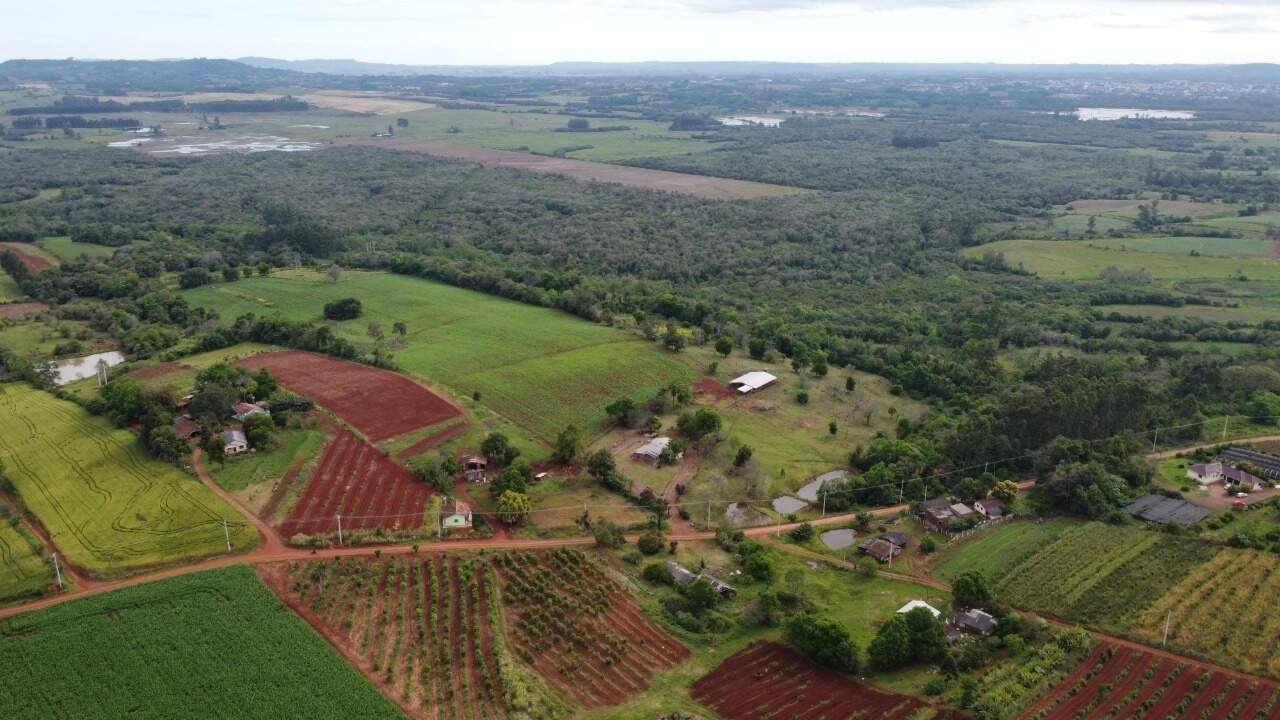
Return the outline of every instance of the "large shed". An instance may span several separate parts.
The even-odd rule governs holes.
[[[730,381],[729,386],[738,390],[739,393],[746,394],[759,390],[777,381],[776,376],[764,371],[752,371],[735,378]]]
[[[1209,510],[1184,500],[1155,494],[1148,494],[1139,498],[1124,508],[1126,513],[1143,520],[1163,524],[1172,522],[1185,527],[1191,527],[1211,514]]]

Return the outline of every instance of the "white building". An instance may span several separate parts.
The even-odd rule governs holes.
[[[767,386],[777,381],[776,377],[770,373],[762,371],[752,371],[731,380],[729,385],[743,394],[751,393]]]

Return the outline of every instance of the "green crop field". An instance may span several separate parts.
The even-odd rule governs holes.
[[[11,515],[7,506],[0,502],[0,603],[19,598],[37,595],[47,586],[55,582],[55,575],[51,564],[38,540],[28,532],[15,515]]]
[[[965,254],[976,258],[988,252],[1002,253],[1009,266],[1022,268],[1047,279],[1066,280],[1096,280],[1104,269],[1111,267],[1130,272],[1145,271],[1156,280],[1180,280],[1203,279],[1226,280],[1240,277],[1271,282],[1280,281],[1280,260],[1259,258],[1225,258],[1153,253],[1128,250],[1112,250],[1091,246],[1089,241],[1060,241],[1004,240],[966,249]]]
[[[1225,238],[1158,236],[1142,236],[1121,238],[1097,238],[1086,241],[1092,246],[1114,250],[1177,255],[1189,255],[1193,251],[1206,256],[1231,257],[1273,257],[1275,253],[1273,242],[1250,238]]]
[[[6,463],[9,477],[24,502],[50,532],[53,542],[73,564],[97,575],[120,574],[148,566],[225,553],[223,519],[230,522],[232,544],[241,552],[257,544],[257,535],[239,515],[195,479],[168,465],[150,460],[132,432],[112,428],[104,419],[92,417],[78,406],[21,384],[0,385],[0,458]]]
[[[236,567],[133,587],[19,616],[0,629],[0,665],[6,669],[0,682],[0,707],[8,720],[61,717],[85,720],[116,718],[155,719],[213,717],[264,719],[339,717],[354,720],[394,719],[404,717],[298,617],[291,613],[248,569]]]
[[[1271,212],[1250,216],[1243,216],[1216,218],[1199,222],[1201,224],[1217,228],[1223,228],[1242,231],[1259,233],[1264,232],[1271,226],[1280,226],[1280,212]]]
[[[482,404],[540,437],[551,438],[571,422],[594,432],[604,418],[603,406],[621,396],[646,399],[668,382],[693,380],[693,371],[673,356],[622,331],[581,320],[567,314],[425,280],[390,274],[352,272],[339,282],[328,282],[322,273],[291,273],[206,286],[184,293],[191,303],[217,309],[225,323],[248,311],[263,316],[278,315],[293,320],[320,320],[324,303],[350,296],[362,301],[365,313],[359,319],[332,324],[336,334],[367,347],[367,325],[377,319],[388,333],[396,320],[407,323],[407,345],[393,352],[400,371],[448,387],[463,397],[479,391]]]
[[[1094,309],[1104,314],[1115,312],[1125,315],[1155,318],[1176,317],[1187,317],[1222,322],[1235,322],[1256,323],[1275,318],[1280,312],[1280,307],[1251,303],[1237,307],[1229,307],[1198,305],[1186,305],[1179,307],[1174,307],[1159,305],[1107,305],[1095,306]]]
[[[977,571],[992,581],[996,581],[1022,561],[1052,543],[1065,531],[1075,525],[1057,519],[1045,522],[1014,521],[983,530],[971,539],[954,542],[943,549],[939,554],[940,561],[933,575],[944,581],[949,581],[966,572]]]
[[[81,255],[86,255],[92,258],[103,257],[111,257],[117,248],[94,244],[73,242],[69,236],[55,236],[46,238],[38,242],[37,246],[44,250],[47,255],[51,255],[62,261],[74,260]]]

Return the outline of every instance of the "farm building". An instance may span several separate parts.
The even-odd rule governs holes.
[[[182,415],[173,417],[172,427],[176,435],[184,440],[190,440],[203,434],[203,430],[200,425],[193,420],[190,415]]]
[[[1002,517],[1004,513],[1003,503],[998,500],[987,498],[973,503],[973,509],[988,519],[996,519]]]
[[[862,552],[882,563],[890,563],[895,556],[901,554],[902,548],[887,540],[881,537],[864,542],[858,547]]]
[[[1173,498],[1155,494],[1148,494],[1139,498],[1123,509],[1130,515],[1148,521],[1163,524],[1172,522],[1185,527],[1191,527],[1211,514],[1209,510],[1181,499]]]
[[[910,601],[897,610],[897,614],[905,614],[917,608],[922,607],[928,610],[935,618],[940,616],[941,612],[928,603],[922,600],[916,599]]]
[[[886,540],[900,548],[905,549],[909,543],[909,538],[906,534],[898,532],[888,532],[877,536],[880,538]]]
[[[486,481],[487,461],[482,455],[463,455],[460,462],[466,482],[482,482]]]
[[[221,433],[220,436],[223,442],[225,455],[231,456],[240,454],[248,451],[249,447],[247,439],[243,432],[236,430],[229,430]]]
[[[245,402],[242,401],[232,404],[232,417],[239,422],[243,422],[253,415],[269,414],[268,410],[262,406],[255,403]]]
[[[1203,486],[1214,484],[1223,481],[1229,484],[1238,484],[1251,488],[1255,488],[1263,485],[1264,481],[1248,472],[1222,463],[1204,463],[1190,466],[1187,470],[1187,476]]]
[[[1223,452],[1224,459],[1237,465],[1244,462],[1249,462],[1259,470],[1262,476],[1273,481],[1280,481],[1280,456],[1273,455],[1242,448],[1230,448]]]
[[[729,386],[738,390],[739,393],[746,394],[759,390],[777,381],[777,377],[770,373],[762,371],[752,371],[735,378],[729,382]]]
[[[639,461],[646,462],[657,462],[663,452],[669,445],[672,440],[668,437],[663,436],[654,438],[650,440],[632,452],[632,458]]]
[[[968,517],[974,514],[974,509],[963,503],[953,503],[949,508],[951,512],[955,517],[960,518]]]
[[[694,573],[673,560],[668,560],[664,563],[671,572],[674,582],[678,585],[686,585],[691,583],[696,580],[698,576]]]
[[[951,621],[952,625],[964,631],[984,636],[990,635],[994,632],[998,622],[993,616],[983,610],[975,609],[969,609],[954,615]]]
[[[727,598],[733,598],[736,594],[736,589],[729,584],[710,574],[705,571],[701,573],[701,577],[707,580],[715,591],[721,596]]]
[[[664,562],[672,574],[673,580],[676,585],[688,585],[700,578],[705,579],[717,593],[723,597],[730,598],[736,595],[736,589],[730,585],[704,570],[696,574],[673,560]]]
[[[468,504],[450,497],[443,502],[440,512],[440,521],[442,529],[447,532],[472,529],[472,513]]]
[[[946,532],[951,520],[954,516],[950,509],[951,502],[945,498],[938,498],[920,503],[917,507],[917,514],[921,522],[928,531],[940,533]]]

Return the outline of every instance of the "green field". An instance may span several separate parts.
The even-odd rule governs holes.
[[[1051,520],[1046,522],[1014,521],[983,530],[974,538],[949,544],[939,554],[939,563],[933,573],[938,579],[948,582],[965,572],[978,571],[991,580],[996,579],[1028,557],[1052,543],[1074,524],[1061,520]]]
[[[280,446],[271,450],[229,458],[225,464],[210,463],[206,465],[215,481],[223,489],[234,492],[265,481],[279,480],[295,459],[309,457],[317,454],[324,441],[324,434],[317,430],[300,428],[283,430],[279,434]]]
[[[1072,235],[1078,237],[1082,236],[1089,231],[1089,218],[1094,216],[1094,233],[1102,233],[1114,229],[1129,229],[1133,224],[1125,218],[1108,215],[1067,214],[1054,217],[1052,221],[1052,227],[1055,233]]]
[[[49,531],[53,541],[72,563],[95,575],[117,575],[154,565],[189,560],[225,552],[222,520],[230,521],[233,546],[241,552],[256,545],[257,535],[240,516],[196,480],[171,466],[148,459],[136,437],[131,432],[112,428],[105,420],[90,416],[78,406],[21,384],[0,385],[0,455],[22,500]]]
[[[73,242],[69,236],[55,236],[46,238],[38,242],[37,246],[44,250],[47,255],[51,255],[62,261],[74,260],[81,255],[86,255],[92,258],[104,257],[108,258],[112,256],[117,248],[94,244]]]
[[[16,516],[11,515],[8,506],[0,502],[0,603],[19,598],[37,595],[47,586],[55,583],[55,575],[51,564],[38,540],[23,526]]]
[[[1113,266],[1122,271],[1145,271],[1155,279],[1176,281],[1196,279],[1228,280],[1246,276],[1249,280],[1280,281],[1280,260],[1258,258],[1223,258],[1115,250],[1092,246],[1093,241],[1060,241],[1004,240],[966,249],[965,254],[971,257],[979,257],[988,252],[1002,253],[1009,266],[1022,268],[1047,279],[1068,280],[1097,280],[1104,269]]]
[[[0,302],[7,302],[25,299],[25,295],[14,279],[6,272],[0,270]]]
[[[331,717],[376,720],[404,717],[303,621],[287,609],[248,569],[236,567],[133,587],[19,616],[0,629],[0,665],[6,669],[0,681],[0,706],[6,719],[76,718],[81,720],[131,718],[310,718]]]
[[[655,346],[624,332],[584,321],[560,312],[441,284],[399,275],[350,272],[339,282],[328,282],[321,273],[303,272],[208,286],[184,293],[191,303],[217,309],[225,323],[242,314],[276,315],[295,320],[320,320],[324,303],[342,297],[357,297],[365,306],[360,319],[332,324],[336,334],[368,347],[367,325],[377,319],[388,333],[396,320],[407,323],[407,346],[393,351],[399,370],[431,383],[446,385],[461,397],[481,392],[481,403],[539,437],[549,439],[571,422],[595,432],[604,418],[603,406],[623,395],[645,400],[668,382],[693,380],[693,370]]]
[[[1199,222],[1210,227],[1230,229],[1244,232],[1263,233],[1270,227],[1275,226],[1280,227],[1280,212],[1272,212],[1249,216],[1241,216],[1217,218]]]
[[[1275,257],[1274,243],[1265,240],[1249,238],[1227,238],[1160,236],[1142,236],[1119,238],[1097,238],[1087,241],[1090,245],[1111,250],[1178,255],[1190,255],[1193,251],[1205,256],[1228,257]]]
[[[1125,315],[1155,318],[1178,317],[1187,317],[1220,322],[1233,322],[1256,323],[1276,318],[1280,311],[1280,307],[1257,304],[1247,304],[1240,307],[1229,307],[1198,305],[1187,305],[1176,307],[1157,305],[1108,305],[1094,306],[1094,309],[1106,315],[1115,312]]]

